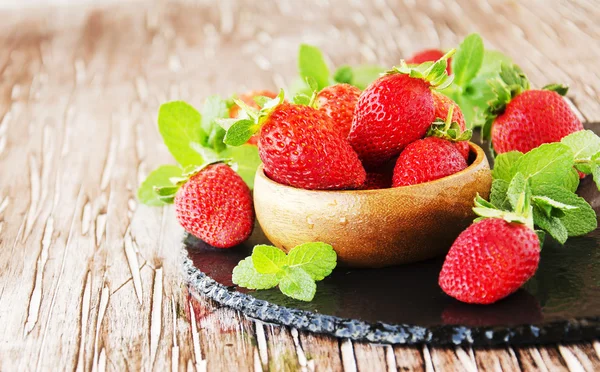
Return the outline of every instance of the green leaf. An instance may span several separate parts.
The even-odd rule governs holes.
[[[293,100],[294,104],[301,105],[306,105],[306,106],[310,104],[311,98],[308,96],[304,94],[298,94],[294,96]]]
[[[492,183],[490,195],[490,202],[498,208],[502,210],[511,210],[511,206],[507,196],[509,186],[509,182],[503,179],[494,179]]]
[[[560,141],[571,148],[575,161],[582,160],[591,160],[592,156],[600,152],[600,137],[590,130],[581,130],[565,137]]]
[[[543,208],[546,206],[564,211],[569,210],[576,209],[579,207],[560,202],[551,198],[547,196],[535,196],[535,194],[532,198],[532,201],[536,204]]]
[[[334,74],[334,80],[338,83],[342,83],[351,84],[353,80],[353,68],[348,65],[343,65],[338,68]]]
[[[288,266],[301,268],[309,274],[314,281],[319,281],[330,274],[337,264],[337,256],[331,245],[319,242],[303,243],[295,247],[288,253]]]
[[[150,173],[140,186],[137,192],[138,199],[141,203],[152,206],[159,206],[164,204],[155,192],[153,188],[158,187],[173,186],[170,178],[182,176],[182,169],[173,165],[162,165]]]
[[[496,179],[501,179],[510,182],[514,175],[513,168],[514,164],[520,159],[523,154],[517,151],[512,151],[497,155],[494,161],[493,178]]]
[[[514,165],[514,171],[523,173],[526,179],[528,179],[532,187],[548,184],[565,187],[574,162],[573,154],[569,147],[561,143],[544,144],[530,151],[519,158]]]
[[[316,286],[315,282],[307,272],[298,267],[289,267],[284,270],[284,276],[280,279],[279,286],[282,293],[289,297],[303,301],[310,301],[313,299],[316,292]]]
[[[234,163],[233,167],[246,183],[250,189],[253,189],[254,181],[257,168],[260,166],[261,162],[259,155],[257,146],[251,145],[240,145],[242,146],[234,147],[228,146],[225,150],[218,155],[224,159],[229,159]]]
[[[572,192],[576,191],[578,187],[580,182],[580,178],[578,173],[575,168],[571,168],[571,170],[568,175],[563,181],[564,183],[563,187],[568,190]]]
[[[539,228],[545,231],[561,244],[564,244],[568,238],[568,233],[566,228],[562,221],[558,218],[553,216],[547,216],[538,206],[534,206],[533,213],[534,222]]]
[[[275,274],[262,274],[256,271],[253,265],[252,257],[248,257],[239,262],[237,266],[233,269],[232,280],[233,283],[239,286],[250,289],[268,289],[277,286],[279,280]]]
[[[518,213],[523,210],[525,204],[529,203],[529,189],[527,181],[523,174],[519,172],[517,172],[511,181],[508,188],[507,193],[507,197],[513,210]]]
[[[386,69],[380,66],[372,65],[361,65],[353,67],[353,77],[352,84],[362,90],[366,89],[370,84],[381,76],[386,70]]]
[[[558,84],[554,83],[556,84],[550,84],[543,87],[542,90],[546,90],[553,91],[557,93],[562,96],[564,96],[567,94],[569,87],[563,84]]]
[[[596,184],[597,188],[600,189],[600,153],[593,155],[592,159],[591,172],[593,179]]]
[[[173,156],[181,166],[194,165],[202,164],[204,160],[200,154],[194,149],[201,147],[206,140],[207,134],[201,129],[201,115],[190,105],[182,101],[175,101],[161,105],[159,110],[158,121],[159,131],[165,144]]]
[[[330,81],[329,79],[330,73],[321,51],[317,47],[305,44],[301,44],[299,48],[298,63],[299,72],[303,80],[305,80],[310,77],[316,81],[319,89],[320,90],[329,85]]]
[[[247,119],[242,119],[233,124],[227,131],[223,141],[228,145],[233,146],[239,146],[244,144],[261,128],[254,121]]]
[[[287,257],[285,253],[276,247],[268,245],[258,245],[254,247],[251,257],[253,264],[257,272],[264,274],[276,274],[282,270],[287,261]]]
[[[460,86],[465,86],[476,76],[482,65],[484,56],[484,46],[482,38],[477,34],[474,33],[467,36],[459,46],[452,60],[452,71],[455,75],[454,82]]]
[[[548,184],[539,185],[531,188],[534,196],[544,196],[564,204],[577,207],[577,209],[573,209],[563,210],[564,214],[560,219],[566,228],[570,237],[584,235],[596,229],[597,225],[597,220],[596,213],[586,201],[572,192],[556,185]]]
[[[222,99],[217,95],[213,95],[208,97],[205,101],[202,109],[201,120],[201,125],[204,131],[208,136],[206,143],[204,145],[218,152],[223,151],[226,147],[223,141],[226,131],[217,123],[217,119],[229,118],[229,110],[226,101]]]

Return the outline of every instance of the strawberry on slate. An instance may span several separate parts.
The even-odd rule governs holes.
[[[406,62],[410,64],[420,64],[426,62],[433,62],[438,60],[443,57],[445,53],[438,49],[426,49],[428,50],[423,50],[415,54],[410,58]],[[451,73],[451,60],[449,57],[446,69],[449,76]]]
[[[324,112],[332,118],[336,129],[346,138],[349,134],[352,123],[355,107],[361,93],[360,89],[352,85],[346,84],[338,84],[326,87],[318,93],[316,103],[319,109]]]
[[[435,109],[432,89],[441,89],[449,85],[452,79],[445,73],[446,59],[455,51],[451,51],[441,59],[434,63],[428,63],[413,67],[408,66],[404,60],[399,67],[395,68],[375,81],[362,93],[356,106],[355,113],[349,137],[350,142],[364,165],[370,168],[383,164],[398,155],[408,144],[424,137],[429,127],[435,118]]]
[[[527,152],[545,143],[558,142],[564,137],[570,134],[584,129],[582,124],[566,102],[562,97],[569,90],[566,86],[554,84],[547,86],[541,90],[530,90],[527,78],[517,65],[510,66],[503,64],[500,77],[489,82],[497,96],[495,100],[491,103],[486,115],[487,120],[483,133],[485,137],[491,136],[493,148],[498,153],[513,151]]]
[[[356,154],[345,137],[337,131],[331,118],[322,111],[312,107],[314,100],[307,105],[292,104],[283,102],[283,91],[276,99],[269,102],[258,112],[237,101],[247,112],[250,119],[240,120],[231,124],[222,120],[223,125],[229,127],[225,139],[225,143],[235,146],[245,143],[249,137],[260,130],[259,153],[265,174],[276,182],[304,189],[347,189],[360,187],[365,181],[366,173]]]
[[[393,187],[405,186],[417,184],[430,181],[451,175],[466,168],[467,164],[464,158],[452,143],[446,140],[435,137],[428,137],[409,144],[400,155],[396,163],[393,176]]]
[[[453,113],[451,118],[451,122],[456,122],[461,130],[462,131],[466,131],[466,123],[462,112],[459,106],[450,98],[438,92],[432,91],[433,95],[435,111],[435,118],[443,120],[447,118],[449,110],[452,109]],[[470,149],[470,147],[467,141],[459,141],[454,144],[466,160],[468,160]]]
[[[509,222],[500,218],[490,218],[476,222],[460,234],[452,246],[443,265],[439,279],[439,285],[445,293],[463,302],[481,304],[489,304],[497,301],[515,292],[530,278],[535,274],[540,260],[540,243],[538,237],[534,231],[526,225],[514,222]]]
[[[250,236],[255,219],[251,192],[243,179],[227,165],[222,163],[208,165],[190,177],[176,192],[174,200],[176,216],[180,224],[186,231],[213,246],[220,248],[228,248],[240,244]]]

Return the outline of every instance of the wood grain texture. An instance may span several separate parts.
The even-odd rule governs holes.
[[[156,112],[162,102],[181,98],[199,107],[206,96],[262,88],[272,89],[289,84],[294,75],[296,47],[301,42],[318,44],[334,64],[376,62],[389,65],[423,47],[452,47],[472,30],[480,32],[488,45],[513,56],[538,87],[557,80],[571,85],[570,98],[587,121],[600,121],[598,60],[600,49],[592,47],[600,36],[600,9],[594,1],[414,1],[378,0],[373,2],[329,0],[307,3],[291,0],[272,2],[261,1],[133,2],[135,3],[0,10],[0,170],[0,370],[258,370],[469,370],[599,370],[599,343],[508,349],[435,348],[368,345],[258,323],[189,293],[181,278],[179,248],[182,233],[170,208],[151,208],[137,204],[134,194],[138,184],[155,166],[172,161],[156,130]]]

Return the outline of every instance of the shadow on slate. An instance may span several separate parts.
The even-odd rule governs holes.
[[[589,340],[600,337],[600,229],[584,237],[572,238],[563,246],[547,240],[541,255],[540,266],[535,276],[518,292],[492,305],[470,305],[454,300],[443,293],[436,283],[443,259],[436,259],[413,264],[381,269],[359,269],[337,268],[330,276],[317,284],[317,293],[313,301],[308,303],[291,299],[281,294],[277,288],[263,291],[252,291],[234,286],[231,280],[232,271],[239,261],[248,256],[255,244],[270,244],[257,225],[250,240],[233,249],[216,249],[189,235],[184,239],[184,266],[191,288],[220,303],[240,311],[250,317],[273,323],[360,341],[401,344],[464,345],[534,344]],[[589,177],[581,181],[578,193],[589,201],[598,214],[600,210],[600,195],[593,181]],[[600,124],[589,124],[596,132],[600,129]]]

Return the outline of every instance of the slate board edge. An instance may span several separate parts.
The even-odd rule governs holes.
[[[458,325],[446,325],[431,327],[426,327],[403,324],[369,323],[363,321],[316,313],[282,306],[258,299],[249,294],[240,293],[217,282],[195,267],[188,255],[186,246],[182,242],[182,255],[184,275],[190,287],[198,293],[222,305],[241,312],[248,317],[269,323],[296,328],[300,330],[331,335],[335,337],[375,343],[413,345],[417,344],[438,345],[464,345],[481,346],[522,345],[563,342],[570,342],[591,340],[600,337],[600,317],[566,320],[537,326],[529,325],[502,328],[496,327],[474,327]]]

